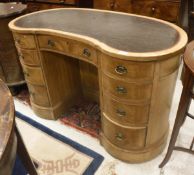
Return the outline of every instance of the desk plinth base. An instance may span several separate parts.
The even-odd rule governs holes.
[[[34,104],[31,100],[31,105],[33,110],[36,115],[42,118],[50,120],[55,120],[59,118],[59,115],[60,117],[62,115],[61,110],[62,112],[65,108],[64,109],[64,104],[60,103],[62,104],[57,105],[54,107],[42,107],[38,105]]]
[[[101,133],[100,136],[100,142],[106,150],[108,152],[113,156],[118,159],[129,163],[139,163],[151,160],[152,159],[159,155],[164,149],[167,141],[167,135],[160,140],[157,144],[151,147],[145,149],[139,150],[134,150],[128,151],[130,150],[125,150],[114,145],[105,137],[103,133]]]

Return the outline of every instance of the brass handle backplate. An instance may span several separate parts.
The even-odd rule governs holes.
[[[124,135],[123,134],[119,132],[120,133],[116,133],[115,138],[119,141],[123,141],[124,139]]]
[[[29,91],[29,92],[31,96],[35,96],[35,93],[31,91]]]
[[[116,113],[119,117],[123,117],[126,116],[126,112],[122,110],[118,109],[117,108]]]
[[[115,71],[116,73],[122,75],[127,73],[127,68],[121,65],[117,65],[119,66],[116,66]]]
[[[52,40],[48,40],[47,44],[52,47],[56,46],[55,45],[55,42]]]
[[[127,93],[127,89],[125,87],[117,86],[116,89],[117,93],[122,94],[126,94]]]
[[[19,58],[22,59],[24,59],[24,56],[21,54],[19,54]]]
[[[15,39],[15,43],[18,44],[20,44],[20,39]]]
[[[85,48],[83,51],[83,55],[87,57],[90,57],[91,55],[90,51],[88,50],[90,49]]]
[[[25,72],[23,72],[25,76],[29,77],[31,75],[29,73],[24,71]]]

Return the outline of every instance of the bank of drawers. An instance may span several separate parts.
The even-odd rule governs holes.
[[[46,87],[42,70],[40,66],[40,61],[38,53],[36,49],[36,44],[34,36],[30,35],[20,34],[14,34],[15,43],[19,54],[20,61],[22,65],[23,71],[25,78],[26,82],[27,82],[31,100],[34,104],[39,105],[45,107],[49,107],[50,105]]]
[[[102,129],[105,136],[109,141],[115,145],[124,149],[138,149],[144,147],[145,143],[150,105],[153,79],[154,71],[154,67],[153,63],[147,62],[141,63],[123,60],[119,60],[108,56],[102,56],[101,60],[102,74],[102,82],[103,94],[102,99],[103,103],[103,107],[102,111],[103,115],[103,124]]]
[[[162,19],[173,22],[176,22],[177,20],[178,14],[179,12],[180,0],[94,0],[94,8],[111,10],[120,11],[124,12],[137,14],[154,17]]]
[[[68,39],[55,36],[43,35],[39,35],[38,38],[39,46],[41,50],[49,50],[57,52],[66,54],[73,57],[78,58],[82,60],[86,61],[92,64],[97,65],[97,54],[95,49],[89,45],[78,41],[68,40]]]

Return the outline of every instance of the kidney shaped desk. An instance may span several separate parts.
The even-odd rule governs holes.
[[[29,88],[32,108],[38,116],[49,119],[56,119],[59,117],[81,97],[100,102],[102,130],[100,137],[101,143],[109,153],[118,158],[132,163],[146,161],[158,155],[163,149],[165,145],[169,128],[168,119],[178,69],[180,62],[180,57],[187,42],[187,37],[185,32],[178,27],[170,23],[160,20],[147,17],[115,12],[97,10],[81,9],[53,9],[29,14],[18,18],[12,21],[9,26],[13,33],[26,81]]]

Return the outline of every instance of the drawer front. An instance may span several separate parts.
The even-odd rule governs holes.
[[[14,33],[13,36],[14,34],[14,38],[16,46],[20,48],[29,49],[35,49],[36,47],[35,39],[33,35],[18,34]]]
[[[148,62],[144,63],[138,62],[140,63],[129,61],[127,61],[110,57],[105,55],[102,55],[101,58],[101,66],[103,71],[114,76],[116,76],[119,78],[131,79],[138,80],[151,80],[153,79],[154,71],[154,63]]]
[[[106,138],[112,143],[120,148],[127,149],[125,150],[134,149],[139,149],[144,147],[145,146],[146,132],[146,128],[125,128],[110,121],[110,120],[103,116],[102,119],[102,129]]]
[[[69,41],[66,39],[65,39],[58,37],[46,35],[40,35],[39,37],[38,35],[38,40],[40,49],[47,49],[57,51],[63,52],[67,53],[68,51],[69,45]]]
[[[75,42],[77,41],[73,42],[72,42],[70,47],[69,49],[69,53],[73,56],[89,62],[93,64],[97,65],[97,53],[95,49],[88,45],[80,42]]]
[[[131,83],[127,83],[124,81],[113,79],[105,75],[103,75],[102,80],[103,91],[108,93],[112,94],[112,95],[124,100],[128,100],[143,101],[150,101],[151,97],[152,84],[143,84]]]
[[[46,49],[55,51],[59,51],[74,57],[79,58],[83,60],[87,61],[94,64],[97,64],[97,54],[95,49],[88,45],[77,41],[74,41],[58,37],[52,36],[44,36],[44,35],[38,37],[39,45],[41,49]]]
[[[40,62],[37,51],[32,50],[18,49],[19,55],[20,60],[22,64],[24,64],[32,66],[39,66],[40,64]]]
[[[94,8],[98,9],[113,10],[114,10],[115,0],[93,0]]]
[[[103,101],[103,112],[110,118],[116,122],[123,125],[134,126],[144,126],[147,124],[149,112],[149,104],[147,105],[130,105],[124,104],[114,99],[111,99],[109,96],[105,95],[104,94]]]
[[[75,5],[76,4],[76,0],[47,0],[47,2],[53,3],[66,4],[70,4]]]
[[[43,74],[41,68],[37,67],[31,67],[22,65],[25,78],[26,81],[32,84],[37,85],[42,85],[46,84],[44,82]]]
[[[50,105],[48,96],[46,87],[44,86],[38,86],[32,85],[29,83],[28,82],[28,87],[30,95],[30,97],[31,101],[37,105],[39,105],[45,107],[49,107]]]
[[[158,0],[152,1],[148,1],[136,0],[132,2],[132,11],[130,12],[137,14],[149,16],[158,18],[173,22],[176,22],[177,20],[179,8],[180,3],[176,1],[156,1]]]
[[[115,0],[114,7],[113,9],[116,11],[126,12],[130,13],[131,11],[132,5],[132,1],[130,0]]]

